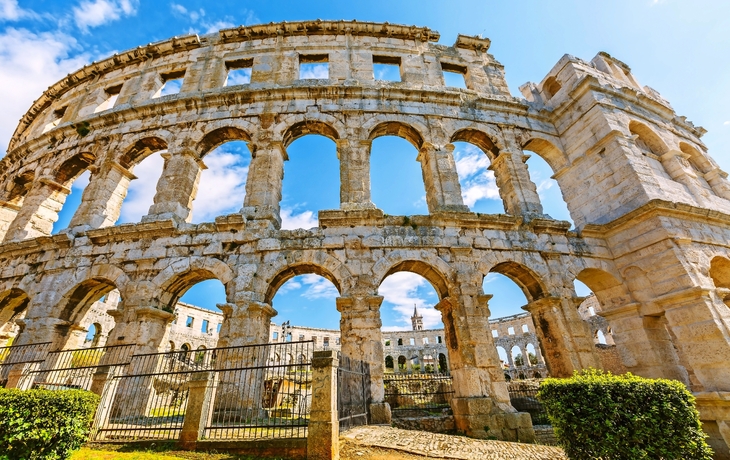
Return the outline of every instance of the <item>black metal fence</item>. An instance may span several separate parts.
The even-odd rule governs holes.
[[[25,388],[29,385],[24,380],[28,373],[39,368],[46,359],[52,342],[45,343],[23,345],[15,345],[4,347],[0,347],[0,386],[5,387],[10,377],[11,372],[14,368],[20,374],[21,379],[16,386],[20,388]]]
[[[160,353],[134,355],[127,366],[112,366],[102,397],[102,408],[98,410],[94,424],[93,441],[139,440],[143,439],[174,440],[179,438],[183,426],[191,392],[197,390],[195,397],[205,398],[204,412],[201,422],[204,427],[202,435],[207,439],[305,438],[311,402],[311,357],[314,343],[307,341]]]
[[[450,402],[454,394],[452,377],[447,374],[415,374],[388,374],[384,375],[385,401],[389,403],[392,411],[421,409],[432,410],[450,407]]]
[[[520,412],[527,412],[531,415],[533,425],[550,425],[551,423],[543,406],[537,398],[538,388],[509,388],[509,393],[511,405]]]
[[[345,431],[353,427],[369,424],[369,405],[371,401],[370,384],[370,368],[368,363],[345,356],[340,355],[337,373],[337,403],[340,431]]]

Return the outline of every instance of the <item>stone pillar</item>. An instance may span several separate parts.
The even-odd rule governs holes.
[[[3,241],[7,233],[10,226],[17,216],[21,208],[19,205],[3,201],[0,201],[0,241]]]
[[[211,372],[195,372],[188,383],[189,392],[184,420],[179,439],[182,448],[188,450],[194,450],[198,440],[203,438],[204,430],[210,416],[211,403],[215,384],[214,380],[217,373]]]
[[[445,327],[446,343],[449,350],[454,389],[455,393],[451,403],[457,430],[464,432],[467,436],[482,438],[494,436],[501,440],[527,442],[535,442],[534,432],[529,414],[517,412],[510,404],[509,394],[492,336],[486,332],[490,331],[488,302],[492,295],[463,295],[457,298],[445,297],[435,307],[441,311]]]
[[[48,178],[41,178],[36,182],[23,201],[23,205],[8,228],[4,241],[19,241],[25,239],[52,234],[53,225],[58,219],[58,213],[62,208],[70,189]]]
[[[669,334],[663,321],[658,317],[640,315],[641,303],[631,303],[626,305],[602,310],[601,315],[606,318],[611,326],[616,346],[623,363],[630,372],[649,378],[668,378],[678,380],[689,385],[689,379],[687,371],[680,363]]]
[[[201,171],[207,168],[196,153],[188,149],[183,149],[173,153],[161,154],[165,161],[162,175],[158,181],[154,202],[147,215],[142,217],[142,222],[171,219],[181,222],[190,222],[192,215],[192,203],[196,194]]]
[[[575,370],[580,370],[591,367],[600,368],[600,362],[595,354],[593,343],[588,326],[580,317],[571,299],[563,299],[552,297],[545,297],[521,307],[531,313],[540,345],[544,354],[549,372],[552,377],[570,377]]]
[[[514,216],[533,217],[542,217],[543,209],[535,185],[530,178],[526,162],[529,156],[522,153],[514,153],[507,151],[501,151],[492,161],[489,169],[494,171],[496,183],[507,213]]]
[[[68,227],[71,228],[82,226],[88,229],[92,229],[113,226],[119,217],[123,200],[126,196],[130,182],[137,178],[132,173],[115,161],[109,160],[99,170],[93,173],[89,184],[83,192],[82,200]]]
[[[710,185],[717,195],[725,199],[730,200],[730,185],[727,180],[728,174],[720,169],[716,168],[704,174],[704,178]]]
[[[371,202],[370,171],[370,157],[372,140],[352,141],[345,139],[336,140],[338,157],[340,161],[340,180],[341,184],[340,195],[340,209],[347,210],[375,209],[375,205]]]
[[[223,319],[217,347],[238,346],[268,343],[269,329],[272,318],[277,315],[277,311],[269,304],[256,301],[247,301],[239,305],[228,303],[216,305],[223,311]]]
[[[336,352],[332,350],[315,351],[312,361],[312,404],[308,428],[307,443],[307,460],[339,460],[339,418],[337,408],[337,370],[339,363]]]
[[[256,145],[248,144],[252,154],[252,158],[249,168],[248,179],[246,185],[246,192],[242,213],[248,218],[271,220],[278,229],[281,223],[280,212],[280,203],[282,196],[282,184],[284,173],[284,161],[288,159],[285,148],[281,142],[271,142],[264,145]]]
[[[382,325],[379,309],[384,297],[377,295],[350,295],[336,298],[337,309],[341,314],[340,330],[341,334],[341,351],[344,356],[366,362],[370,365],[371,422],[375,424],[387,423],[391,420],[384,420],[381,418],[390,415],[390,409],[388,404],[384,402],[384,389],[383,376],[384,372],[382,336],[381,329]]]
[[[464,205],[460,185],[453,156],[454,144],[447,144],[443,149],[426,142],[420,149],[417,160],[421,163],[427,202],[430,214],[441,211],[460,212],[469,212],[469,208]]]

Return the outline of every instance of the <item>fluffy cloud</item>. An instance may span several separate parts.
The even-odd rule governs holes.
[[[399,320],[404,326],[387,327],[386,330],[411,330],[411,324],[410,319],[413,313],[414,305],[418,307],[419,314],[423,316],[424,328],[438,327],[441,323],[441,314],[433,306],[435,302],[435,295],[427,295],[426,289],[432,289],[426,280],[419,275],[408,272],[398,272],[384,279],[377,292],[384,297],[384,303],[389,305],[400,316]]]
[[[318,226],[318,220],[313,211],[307,210],[297,213],[296,212],[295,208],[281,208],[282,229],[309,229]]]
[[[8,28],[0,34],[0,98],[3,102],[3,109],[0,113],[0,145],[5,150],[19,119],[29,108],[34,100],[49,86],[71,72],[87,64],[92,58],[86,53],[76,54],[78,44],[74,38],[64,33],[54,32],[34,33],[24,29]]]
[[[323,299],[333,299],[339,296],[339,293],[334,285],[328,280],[320,276],[312,274],[308,274],[301,277],[301,284],[307,287],[302,296],[310,300]]]
[[[223,19],[215,20],[205,20],[206,13],[203,8],[196,10],[189,9],[182,5],[177,3],[170,3],[172,13],[179,16],[186,16],[194,26],[189,27],[188,33],[199,33],[202,31],[205,33],[213,33],[222,29],[235,27],[237,24],[232,22],[233,18],[227,16]],[[245,17],[244,24],[247,25],[260,22],[253,11],[244,8],[242,11],[237,11],[236,18]]]
[[[155,153],[144,160],[134,168],[133,172],[137,179],[132,181],[129,187],[127,196],[123,203],[119,223],[139,222],[143,216],[147,214],[152,204],[158,180],[162,173],[164,161],[160,153]]]
[[[83,0],[79,5],[73,8],[73,13],[74,21],[79,28],[85,31],[92,27],[96,27],[119,19],[123,16],[128,16],[136,14],[137,0]]]
[[[30,10],[26,10],[19,7],[17,0],[0,0],[0,21],[15,21],[26,18],[34,18],[38,15]]]
[[[301,66],[300,79],[325,79],[329,78],[328,65],[326,64],[305,64]]]
[[[462,195],[465,205],[472,207],[480,200],[485,199],[499,200],[500,198],[493,171],[488,170],[490,163],[488,157],[480,150],[474,146],[467,144],[455,149],[454,154],[456,163],[457,173],[460,179],[462,188]]]
[[[245,187],[250,159],[248,155],[237,154],[227,149],[225,144],[206,156],[204,162],[208,168],[202,172],[197,195],[193,205],[193,222],[212,222],[216,216],[237,212],[242,208],[245,194]]]

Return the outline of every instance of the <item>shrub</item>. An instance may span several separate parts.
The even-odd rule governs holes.
[[[617,376],[591,369],[582,373],[576,373],[569,379],[546,379],[541,385],[537,396],[543,403],[554,428],[556,437],[571,460],[596,459],[611,460],[628,459],[653,459],[712,460],[712,452],[705,440],[706,435],[702,432],[698,412],[694,405],[694,397],[681,382],[664,379],[647,379],[629,374]]]
[[[0,389],[0,459],[14,460],[18,459],[41,460],[67,459],[72,451],[78,449],[87,439],[94,413],[99,402],[99,397],[91,392],[80,390],[63,390],[65,391]]]

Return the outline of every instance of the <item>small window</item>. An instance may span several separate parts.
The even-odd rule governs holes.
[[[514,335],[515,333],[514,327],[509,327],[508,330],[508,335]]]
[[[380,81],[386,81],[401,82],[401,61],[400,57],[384,56],[373,56],[373,71],[374,79]]]
[[[442,62],[441,64],[445,86],[465,89],[467,88],[465,76],[467,71],[466,67]]]
[[[410,338],[410,345],[413,345],[411,346],[415,345],[415,338]]]
[[[390,339],[386,339],[385,342],[385,346],[391,346],[391,341]]]
[[[292,333],[287,333],[286,336],[286,342],[292,342]]]
[[[224,86],[233,86],[246,84],[250,84],[253,64],[253,59],[239,59],[241,60],[230,61],[226,62],[227,76]]]
[[[194,322],[194,318],[189,316],[188,315],[186,322],[186,327],[191,328],[193,327]]]
[[[153,98],[169,95],[177,94],[180,92],[185,74],[184,70],[161,75],[163,82],[163,86],[154,94]]]
[[[339,345],[340,345],[340,338],[338,338],[340,337],[336,338],[336,344]]]
[[[58,126],[62,119],[65,114],[67,107],[63,107],[58,109],[53,112],[52,120],[44,127],[43,132],[44,133]]]
[[[401,346],[403,345],[403,340],[404,339],[400,338],[398,340],[398,345]]]
[[[113,108],[120,94],[123,85],[121,84],[105,89],[105,100],[96,108],[94,112],[96,113]]]
[[[324,337],[323,340],[323,345],[324,347],[328,347],[329,345],[329,337]]]
[[[492,334],[493,338],[495,338],[499,337],[499,332],[496,330],[492,330]]]
[[[220,333],[221,327],[222,327],[222,323],[218,323],[217,325],[216,332],[219,333]]]
[[[277,341],[279,336],[279,333],[275,331],[272,335],[272,339],[275,341]]]
[[[441,344],[442,342],[442,338],[441,336],[437,336],[437,343]]]
[[[596,315],[594,307],[589,307],[589,311],[591,316],[595,316]]]
[[[522,330],[524,333],[528,333],[529,332],[529,328],[528,325],[524,324],[523,326],[522,324]]]
[[[299,341],[303,341],[305,340],[305,336],[302,334],[300,334],[298,339]]]
[[[201,332],[204,333],[208,333],[209,323],[209,321],[208,320],[204,320],[202,321]]]
[[[422,341],[424,345],[428,345],[429,343],[429,339],[426,337],[425,336],[422,340]]]
[[[329,79],[329,69],[328,54],[323,54],[321,55],[300,55],[299,75],[299,79]]]

